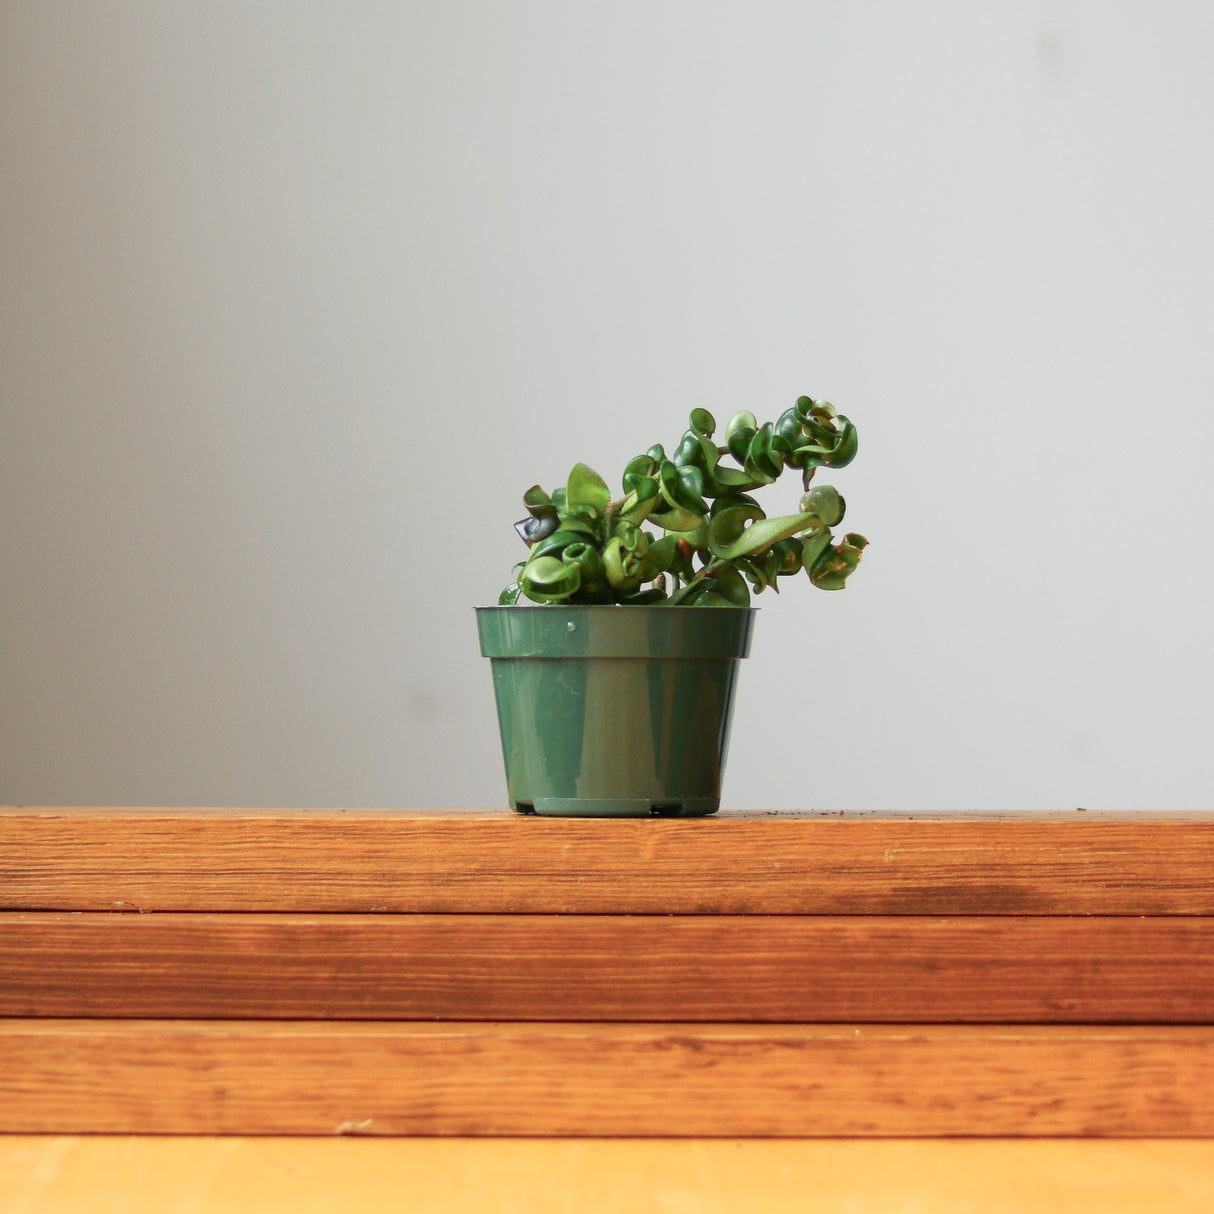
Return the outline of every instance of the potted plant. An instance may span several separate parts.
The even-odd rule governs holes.
[[[701,816],[718,809],[738,662],[748,651],[752,622],[751,599],[803,570],[819,589],[842,590],[868,541],[853,533],[834,543],[832,533],[844,517],[845,501],[831,485],[810,485],[818,467],[842,468],[857,454],[857,429],[828,402],[802,397],[774,421],[760,425],[750,411],[735,413],[717,442],[715,418],[703,408],[691,410],[688,429],[670,455],[658,444],[627,463],[619,498],[592,468],[579,462],[552,494],[535,485],[522,496],[529,514],[514,527],[529,549],[497,606],[476,609],[482,655],[491,659],[510,806],[521,813],[602,816]],[[800,471],[803,491],[797,513],[769,518],[753,495],[791,468]]]

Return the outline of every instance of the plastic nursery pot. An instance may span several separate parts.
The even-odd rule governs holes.
[[[587,816],[704,816],[718,810],[739,659],[748,654],[754,609],[717,607],[544,606],[476,608],[482,656],[490,658],[511,809],[524,813]]]

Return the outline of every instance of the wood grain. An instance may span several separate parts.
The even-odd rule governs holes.
[[[745,916],[357,916],[17,913],[0,914],[0,1016],[73,1016],[206,1018],[687,1021],[809,1022],[813,1021],[1027,1023],[1214,1023],[1214,918],[978,917],[973,918]]]
[[[857,1026],[369,1025],[0,1020],[0,1065],[7,1096],[0,1104],[0,1131],[22,1133],[146,1133],[656,1136],[1198,1136],[1214,1134],[1214,1028],[950,1027],[899,1029]]]
[[[303,1138],[32,1136],[0,1136],[0,1214],[283,1214],[325,1214],[346,1210],[364,1214],[693,1214],[978,1214],[1209,1214],[1214,1208],[1214,1142],[1187,1140],[746,1140]]]
[[[1214,915],[1214,814],[983,814],[967,816],[728,814],[701,820],[559,820],[488,812],[51,809],[0,810],[0,910],[65,910],[606,914]]]

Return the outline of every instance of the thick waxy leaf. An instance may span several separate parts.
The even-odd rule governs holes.
[[[519,583],[515,582],[503,590],[499,596],[498,605],[515,605],[521,593],[521,588]]]
[[[756,594],[760,593],[770,586],[778,594],[778,573],[779,559],[773,548],[755,556],[738,558],[735,563],[737,568],[749,578]]]
[[[557,555],[570,544],[587,541],[587,533],[566,528],[562,528],[534,545],[529,554],[529,561],[544,556]]]
[[[535,543],[550,536],[558,529],[559,523],[555,513],[547,516],[530,516],[515,523],[515,530],[523,540],[529,544]]]
[[[818,558],[810,572],[811,582],[820,589],[829,590],[843,589],[847,578],[860,562],[863,550],[869,544],[865,537],[853,533],[845,536],[839,545],[827,548]]]
[[[719,496],[712,504],[710,515],[714,518],[725,510],[740,506],[753,508],[759,512],[755,517],[764,517],[765,513],[760,506],[758,502],[752,495],[742,492],[731,492],[730,494]]]
[[[628,498],[636,497],[642,498],[658,494],[658,482],[654,475],[636,473],[626,473],[623,479],[624,491]]]
[[[745,471],[756,482],[762,484],[774,482],[779,476],[783,468],[787,452],[787,444],[775,434],[771,423],[766,423],[755,435],[746,454],[745,463]]]
[[[732,605],[745,607],[750,605],[750,593],[745,580],[739,572],[731,565],[724,565],[717,569],[713,576],[716,582],[719,595]]]
[[[663,589],[654,587],[629,593],[625,593],[620,596],[622,602],[629,605],[655,605],[664,602],[667,596]]]
[[[780,415],[774,425],[774,433],[785,439],[792,449],[798,446],[803,437],[801,421],[795,408],[790,408]]]
[[[758,432],[756,428],[744,425],[737,428],[731,428],[729,432],[726,445],[729,452],[739,463],[744,465],[753,439]],[[748,413],[747,417],[753,417]]]
[[[568,545],[561,555],[561,562],[567,566],[576,566],[579,574],[579,596],[594,596],[606,588],[607,578],[603,556],[599,553],[598,549],[590,544],[580,542]]]
[[[603,555],[607,579],[611,586],[618,590],[632,590],[643,580],[642,573],[644,562],[649,550],[648,538],[639,528],[629,522],[621,522],[617,527],[617,535],[608,543]]]
[[[812,534],[803,541],[801,547],[801,563],[806,572],[812,575],[813,566],[830,545],[831,533],[829,529]]]
[[[732,468],[717,463],[715,467],[710,471],[708,481],[705,486],[705,495],[710,496],[717,496],[752,488],[754,483],[744,470]]]
[[[820,485],[805,493],[800,500],[799,507],[801,511],[814,514],[828,527],[836,526],[844,517],[845,503],[841,495],[831,485]]]
[[[840,436],[831,453],[831,457],[825,461],[828,467],[840,468],[852,462],[858,451],[858,433],[855,426],[844,415],[839,415],[838,419],[841,429]]]
[[[625,492],[630,491],[628,478],[632,476],[651,477],[656,473],[657,461],[647,454],[634,457],[626,466],[623,476],[623,485]]]
[[[714,577],[709,576],[691,583],[670,596],[666,605],[675,606],[718,607],[730,608],[740,605],[721,593],[717,582]]]
[[[828,422],[835,418],[837,414],[835,408],[830,402],[823,400],[816,400],[807,396],[800,396],[796,402],[794,408],[799,419],[803,424],[814,421],[821,422]]]
[[[620,517],[635,524],[643,522],[655,509],[663,504],[657,480],[650,476],[626,475],[624,479],[627,494],[620,508]]]
[[[708,519],[702,519],[700,525],[688,532],[680,534],[692,550],[699,551],[706,551]]]
[[[810,419],[802,428],[808,433],[794,448],[790,461],[797,467],[807,468],[817,465],[823,465],[833,468],[843,467],[852,462],[858,450],[858,434],[855,427],[846,417],[838,414],[837,421],[833,418],[829,426]]]
[[[725,511],[709,524],[708,547],[715,557],[727,560],[760,554],[777,542],[797,534],[816,522],[816,515],[805,513],[757,520],[744,530],[739,530],[738,521],[732,511]]]
[[[548,517],[555,517],[558,509],[542,486],[534,485],[526,491],[523,497],[523,502],[532,516],[537,518]]]
[[[689,431],[685,434],[676,448],[671,460],[677,467],[690,465],[698,467],[703,471],[707,469],[707,464],[701,441],[696,435]]]
[[[616,524],[614,538],[619,538],[623,547],[629,551],[633,551],[639,548],[643,551],[648,547],[648,536],[638,526],[627,520],[621,520]]]
[[[668,535],[657,540],[650,545],[642,560],[640,574],[640,581],[652,581],[670,569],[676,557],[678,541],[676,535]]]
[[[629,462],[623,477],[623,497],[613,503],[605,481],[585,463],[575,465],[565,483],[549,493],[536,484],[522,495],[529,516],[514,525],[530,551],[499,600],[505,605],[527,599],[540,603],[685,603],[708,606],[743,606],[768,587],[778,592],[780,579],[805,569],[815,586],[838,590],[858,563],[868,540],[852,533],[832,548],[831,528],[842,520],[846,503],[832,486],[809,487],[818,466],[840,467],[854,459],[858,445],[855,427],[828,402],[800,396],[794,406],[762,426],[748,409],[734,414],[715,443],[716,422],[709,410],[694,408],[671,459],[659,443]],[[798,514],[769,519],[750,493],[779,478],[786,467],[798,468],[804,491]],[[737,461],[737,467],[722,464],[725,454]]]
[[[700,455],[692,461],[704,471],[709,474],[720,458],[720,453],[716,445],[711,440],[717,424],[711,413],[704,409],[698,408],[691,411],[689,418],[689,430],[682,441],[686,442],[688,438],[694,439],[699,448]]]
[[[594,470],[584,463],[579,463],[574,466],[569,475],[566,494],[567,503],[570,508],[584,507],[597,512],[605,510],[610,500],[610,490],[606,483]]]
[[[772,579],[762,562],[746,557],[741,557],[734,560],[734,565],[740,574],[744,574],[750,581],[754,594],[761,594],[767,587]]]
[[[534,601],[542,603],[563,601],[576,592],[581,584],[580,570],[576,564],[568,565],[558,558],[550,556],[540,556],[529,561],[520,578],[521,592]]]
[[[725,434],[725,439],[728,446],[733,435],[741,430],[747,430],[753,433],[758,430],[758,423],[754,413],[747,411],[740,411],[735,413],[727,424]]]
[[[718,607],[733,607],[738,605],[721,593],[715,577],[709,576],[683,587],[669,598],[668,605],[675,606]]]
[[[715,591],[715,582],[708,577],[687,583],[669,596],[668,603],[672,606],[686,606],[693,605],[698,598],[707,593]]]
[[[778,542],[770,549],[776,560],[776,572],[782,576],[788,576],[798,573],[802,567],[802,554],[803,542],[795,537],[789,537]]]
[[[720,557],[723,549],[734,543],[744,534],[747,527],[764,518],[765,514],[756,503],[741,503],[712,513],[709,523],[706,543],[712,555]]]
[[[700,494],[712,497],[750,487],[752,482],[742,469],[721,468],[720,461],[723,451],[710,440],[715,427],[715,419],[706,410],[696,409],[690,415],[690,429],[683,437],[671,461],[680,467],[689,465],[699,468],[704,475]]]
[[[658,468],[659,489],[663,498],[671,509],[680,509],[702,515],[707,513],[708,508],[703,498],[703,475],[699,468],[692,466],[676,467],[671,461],[664,461]]]
[[[608,582],[615,590],[632,590],[641,583],[641,558],[625,550],[619,538],[611,539],[604,551],[603,560]]]
[[[688,533],[696,531],[703,524],[703,515],[692,511],[680,509],[673,509],[667,511],[651,513],[648,517],[647,522],[671,532]]]

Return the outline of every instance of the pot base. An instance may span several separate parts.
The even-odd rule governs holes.
[[[650,798],[584,798],[537,797],[533,802],[511,801],[511,808],[519,813],[549,816],[626,817],[701,817],[716,813],[719,807],[719,799],[710,797],[690,797],[656,804]]]

